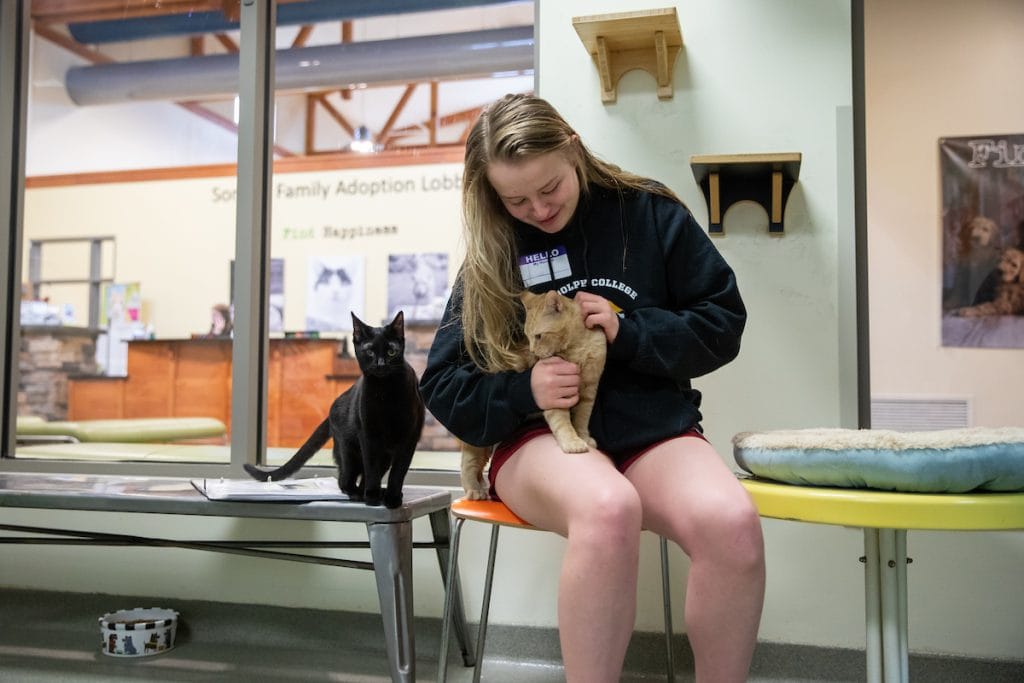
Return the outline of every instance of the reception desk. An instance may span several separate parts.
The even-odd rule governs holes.
[[[232,356],[231,339],[175,339],[171,340],[135,340],[128,343],[127,376],[122,378],[83,376],[70,378],[68,388],[68,420],[125,418],[205,416],[217,418],[230,428]],[[270,339],[268,362],[268,414],[267,437],[269,446],[298,447],[325,417],[334,398],[353,384],[360,374],[356,360],[337,357],[339,341],[330,339]]]

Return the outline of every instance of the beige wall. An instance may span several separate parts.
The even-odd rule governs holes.
[[[104,255],[105,273],[120,282],[140,282],[143,302],[142,318],[160,338],[181,338],[208,329],[210,305],[229,301],[229,272],[235,249],[233,229],[235,218],[234,177],[217,177],[45,187],[26,190],[24,227],[26,255],[31,239],[106,235],[115,237],[116,253]],[[273,177],[271,257],[284,259],[285,330],[304,330],[311,258],[362,257],[365,269],[365,295],[355,310],[365,321],[377,326],[387,315],[388,255],[435,252],[450,254],[449,276],[452,280],[462,252],[459,242],[461,162],[377,168],[280,173]],[[88,270],[88,248],[64,249],[44,245],[44,275],[80,276]],[[86,288],[65,286],[43,290],[55,304],[74,303],[77,324],[86,325]]]
[[[872,388],[875,395],[947,396],[966,397],[971,403],[974,424],[982,426],[1021,425],[1024,415],[1024,350],[941,347],[940,337],[941,229],[938,141],[940,137],[1024,133],[1024,90],[1020,86],[1020,65],[1024,63],[1024,45],[1020,32],[1024,22],[1024,4],[1016,0],[983,0],[976,2],[913,0],[890,2],[875,0],[866,3],[867,138]]]
[[[984,0],[968,3],[951,0],[870,0],[866,3],[867,174],[870,279],[871,379],[873,395],[964,397],[970,401],[975,426],[1024,425],[1024,350],[945,348],[940,345],[941,224],[938,139],[944,136],[1024,133],[1024,90],[1019,86],[1024,47],[1019,35],[1024,23],[1024,4],[1016,0]],[[1021,658],[1024,649],[1024,601],[1018,588],[1024,560],[1024,533],[936,533],[911,532],[908,549],[915,562],[910,569],[910,647]]]
[[[1024,4],[1016,0],[985,0],[969,3],[952,0],[867,0],[866,11],[867,222],[869,255],[871,388],[874,395],[968,397],[975,426],[1024,425],[1024,349],[945,348],[940,344],[941,268],[942,258],[938,139],[945,136],[1024,132],[1024,91],[1019,86],[1024,47],[1019,35],[1024,23]],[[1024,599],[1017,589],[1024,560],[1024,533],[967,533],[911,532],[909,537],[910,569],[910,647],[1021,657],[1024,650]]]

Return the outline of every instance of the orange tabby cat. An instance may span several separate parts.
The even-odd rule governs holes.
[[[520,296],[526,311],[524,330],[529,346],[528,350],[524,349],[522,366],[508,369],[522,371],[540,359],[557,356],[576,364],[580,367],[579,401],[570,409],[551,409],[543,411],[543,415],[561,449],[567,453],[585,452],[596,444],[589,434],[589,422],[606,356],[607,346],[602,328],[587,329],[578,305],[574,300],[552,291],[540,295],[525,291]],[[461,443],[461,482],[469,499],[481,500],[488,497],[483,471],[494,447],[479,447]]]

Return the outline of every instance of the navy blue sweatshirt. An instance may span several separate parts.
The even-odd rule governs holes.
[[[602,450],[616,458],[699,425],[701,396],[689,381],[717,369],[737,356],[746,315],[733,272],[685,206],[659,195],[631,190],[623,194],[592,186],[590,194],[582,194],[575,215],[562,231],[551,235],[521,222],[516,225],[518,259],[525,286],[536,293],[555,289],[568,296],[580,290],[599,294],[620,309],[620,329],[611,345],[590,423],[590,433]],[[530,390],[530,372],[483,373],[465,352],[459,315],[461,283],[457,283],[430,351],[420,387],[429,411],[455,436],[473,445],[491,445],[505,440],[535,416],[539,409]]]

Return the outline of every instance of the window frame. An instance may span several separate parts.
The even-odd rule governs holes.
[[[0,338],[0,380],[3,408],[0,412],[0,471],[20,471],[184,476],[244,476],[243,464],[263,461],[266,450],[267,372],[269,338],[266,310],[269,294],[269,274],[273,146],[274,67],[276,0],[243,0],[240,5],[238,154],[236,179],[238,187],[235,234],[235,332],[233,342],[231,423],[250,427],[232,431],[228,462],[215,464],[182,462],[148,463],[134,461],[108,462],[15,458],[18,375],[17,356],[12,351],[20,347],[20,293],[15,284],[22,281],[23,220],[30,28],[29,2],[0,3],[0,154],[0,159],[10,160],[0,167],[0,242],[8,247],[7,258],[0,260],[0,324],[5,332]]]

